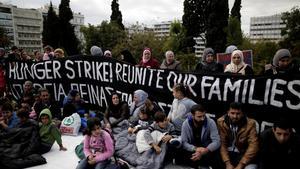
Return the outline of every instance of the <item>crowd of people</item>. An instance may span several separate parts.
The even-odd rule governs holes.
[[[227,112],[221,117],[217,119],[213,119],[206,114],[206,107],[197,101],[189,98],[189,87],[183,84],[174,84],[172,91],[174,98],[169,112],[165,112],[155,101],[155,96],[140,89],[133,92],[132,104],[122,101],[120,96],[116,93],[111,93],[111,97],[104,113],[92,114],[88,105],[80,96],[80,91],[71,89],[61,104],[54,100],[46,88],[34,89],[32,81],[26,81],[23,86],[23,94],[19,100],[15,100],[7,88],[6,83],[4,66],[11,60],[31,60],[37,62],[45,60],[57,59],[65,57],[64,51],[60,48],[53,50],[52,46],[45,46],[43,55],[38,51],[34,51],[34,58],[29,57],[25,51],[21,51],[16,47],[11,47],[11,52],[7,56],[4,49],[0,47],[0,91],[1,95],[0,106],[0,168],[9,168],[16,159],[24,162],[13,165],[22,168],[45,163],[40,155],[50,151],[55,142],[59,145],[59,150],[67,151],[63,144],[59,127],[63,119],[75,113],[79,114],[81,121],[81,131],[85,133],[83,150],[85,157],[79,163],[76,169],[83,169],[89,166],[98,169],[106,168],[117,151],[118,141],[113,139],[111,135],[117,135],[125,132],[129,135],[136,135],[137,150],[141,155],[152,151],[163,163],[156,168],[162,168],[168,163],[173,163],[185,165],[195,168],[201,167],[219,169],[247,169],[300,168],[297,158],[300,154],[300,139],[287,119],[281,118],[275,122],[274,126],[260,133],[258,132],[255,120],[248,117],[243,111],[241,103],[234,102],[230,104]],[[253,75],[253,69],[244,62],[243,52],[231,45],[227,52],[231,54],[231,63],[225,66],[216,62],[216,54],[212,48],[205,48],[201,62],[196,65],[195,72],[206,74],[225,73],[248,75]],[[121,60],[129,64],[155,69],[181,70],[181,63],[175,59],[174,51],[166,51],[165,58],[161,64],[152,55],[151,48],[144,48],[140,62],[136,62],[129,50],[121,51]],[[265,66],[265,75],[284,74],[296,74],[300,72],[299,66],[292,61],[291,53],[286,49],[280,49],[276,53],[271,64]],[[107,57],[113,57],[111,52],[107,50],[103,53],[101,48],[93,45],[90,50],[92,56]],[[26,140],[11,141],[21,132],[26,134]],[[35,154],[40,158],[28,158]]]

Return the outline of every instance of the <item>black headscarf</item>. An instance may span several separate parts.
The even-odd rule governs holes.
[[[121,53],[124,57],[122,61],[135,65],[137,64],[132,54],[131,54],[129,50],[125,49],[126,50],[121,51]]]

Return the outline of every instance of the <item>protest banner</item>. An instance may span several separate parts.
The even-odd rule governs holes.
[[[195,102],[203,104],[207,107],[209,113],[217,118],[225,113],[229,104],[234,101],[243,103],[246,113],[250,116],[261,122],[271,122],[283,114],[295,119],[300,110],[300,75],[278,76],[243,76],[223,74],[215,75],[191,73],[187,73],[158,69],[152,69],[139,67],[121,62],[111,58],[101,58],[82,56],[77,56],[66,59],[38,62],[17,62],[8,65],[6,74],[8,85],[13,95],[17,100],[21,97],[23,89],[23,85],[26,80],[32,80],[34,87],[45,87],[52,93],[52,97],[58,101],[62,101],[70,89],[75,89],[79,90],[82,98],[89,103],[103,108],[107,105],[110,94],[115,91],[121,95],[122,100],[127,101],[130,105],[132,101],[132,93],[139,88],[145,91],[158,102],[159,106],[163,108],[167,114],[173,101],[172,88],[176,83],[183,83],[189,86],[192,94],[192,98]]]

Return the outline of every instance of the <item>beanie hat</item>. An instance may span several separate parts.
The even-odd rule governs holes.
[[[202,59],[202,61],[206,61],[206,59],[207,55],[212,54],[210,55],[214,55],[214,50],[211,48],[205,48],[203,52]]]
[[[92,56],[103,56],[103,53],[101,48],[97,46],[93,46],[90,48],[90,52]]]
[[[272,65],[277,67],[279,63],[279,60],[286,57],[291,58],[291,54],[289,50],[287,49],[279,49],[275,54],[273,58],[273,62]]]
[[[231,53],[236,50],[238,49],[235,45],[231,45],[227,47],[225,51],[225,53]]]

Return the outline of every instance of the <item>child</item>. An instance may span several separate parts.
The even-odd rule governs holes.
[[[6,129],[8,129],[17,127],[18,123],[19,123],[19,119],[16,114],[17,113],[12,110],[14,110],[12,104],[9,102],[5,102],[7,103],[4,103],[1,109],[1,110],[0,114],[1,112],[2,117],[0,117],[0,130],[1,128]]]
[[[158,154],[161,152],[161,148],[158,143],[155,143],[154,139],[151,134],[152,132],[157,131],[161,133],[165,133],[161,140],[164,143],[174,144],[171,142],[172,138],[176,138],[176,132],[173,124],[171,124],[168,120],[166,116],[162,111],[159,111],[155,113],[154,118],[155,122],[148,128],[144,135],[145,138],[147,143],[154,149],[157,154]]]
[[[63,146],[61,137],[61,133],[52,121],[52,116],[50,110],[46,108],[42,110],[39,116],[39,120],[41,121],[40,125],[39,134],[41,139],[41,143],[40,154],[42,154],[46,153],[50,151],[52,146],[54,143],[56,141],[60,148],[58,149],[61,151],[66,151],[67,149]]]
[[[148,111],[145,105],[140,108],[140,113],[139,111],[138,117],[132,117],[129,123],[128,133],[131,134],[137,133],[139,130],[148,129],[148,128],[153,122],[153,121],[150,114],[149,109]]]
[[[101,129],[101,123],[99,119],[97,118],[89,118],[87,122],[87,126],[86,135],[84,141],[84,153],[86,158],[80,161],[80,162],[76,168],[77,169],[84,169],[88,167],[92,167],[96,169],[104,169],[110,161],[110,159],[113,155],[114,151],[114,148],[113,141],[109,133],[104,130]]]

